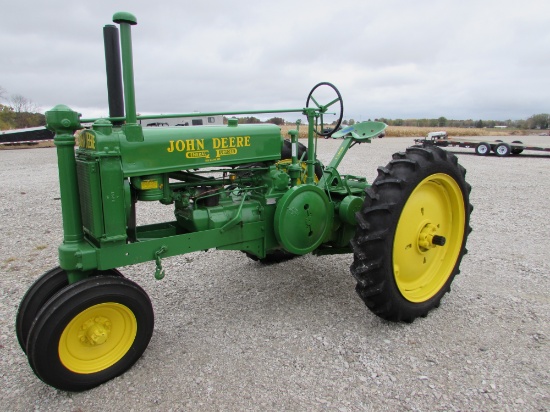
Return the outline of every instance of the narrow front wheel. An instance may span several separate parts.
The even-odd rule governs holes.
[[[48,384],[62,390],[77,391],[89,389],[120,375],[132,366],[144,352],[152,335],[154,323],[153,307],[145,291],[129,279],[107,276],[89,278],[66,287],[50,299],[38,313],[29,333],[27,344],[27,353],[30,365],[38,377]]]
[[[22,349],[26,354],[26,345],[29,332],[37,314],[47,301],[59,291],[69,285],[67,273],[58,266],[48,271],[39,277],[31,286],[27,291],[20,303],[16,318],[16,333],[18,341]],[[117,269],[111,269],[106,271],[97,271],[93,275],[102,276],[108,275],[113,276],[122,277],[122,275]]]

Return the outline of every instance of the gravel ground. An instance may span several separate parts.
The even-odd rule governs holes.
[[[33,374],[15,336],[14,321],[19,301],[36,277],[57,264],[57,248],[62,239],[55,148],[10,151],[0,151],[0,266],[2,270],[0,312],[0,410],[29,411],[252,410],[308,410],[535,411],[550,411],[550,325],[548,212],[550,204],[550,155],[535,152],[504,158],[475,156],[470,149],[451,149],[468,171],[467,178],[472,187],[472,231],[460,273],[440,308],[411,324],[391,324],[370,313],[354,291],[354,281],[349,272],[352,255],[317,257],[307,255],[279,265],[263,266],[238,253],[211,250],[163,260],[167,275],[163,281],[155,281],[153,262],[122,269],[124,274],[144,287],[152,299],[156,317],[154,336],[143,357],[125,374],[85,393],[64,393],[45,385]],[[413,138],[382,139],[352,148],[339,171],[364,176],[373,181],[378,166],[387,164],[393,153],[413,144]],[[172,208],[150,204],[140,209],[141,221],[172,220]],[[319,140],[320,158],[327,163],[338,146],[338,141]],[[521,137],[530,144],[550,142],[549,137]]]

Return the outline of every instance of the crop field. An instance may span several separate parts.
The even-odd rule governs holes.
[[[429,132],[440,131],[446,131],[449,136],[461,137],[468,136],[512,136],[536,134],[536,131],[529,130],[507,129],[468,128],[442,127],[423,127],[401,126],[389,126],[386,130],[386,137],[425,137]],[[307,125],[301,125],[299,132],[299,138],[307,138]],[[286,136],[289,130],[295,129],[295,125],[286,125],[281,127],[284,135]]]

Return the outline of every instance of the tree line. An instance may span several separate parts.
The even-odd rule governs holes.
[[[428,127],[447,127],[470,128],[488,128],[503,127],[519,129],[548,129],[550,125],[550,114],[542,113],[531,116],[527,119],[521,120],[507,120],[503,121],[497,120],[475,120],[471,119],[463,120],[453,120],[442,117],[431,119],[424,118],[422,119],[399,119],[379,118],[373,120],[384,122],[389,126]],[[239,124],[272,123],[278,125],[291,125],[296,122],[288,121],[280,117],[274,117],[269,119],[264,122],[256,117],[251,116],[238,118]],[[353,125],[357,122],[353,119],[345,119],[341,122],[344,126]],[[227,123],[227,118],[224,117],[224,122]]]
[[[408,126],[431,127],[448,127],[471,128],[488,128],[503,127],[519,129],[549,129],[549,124],[550,114],[544,113],[530,116],[528,119],[516,120],[475,120],[471,119],[463,120],[453,120],[442,117],[435,119],[387,119],[385,118],[377,119],[391,126]]]
[[[383,122],[390,126],[445,127],[476,128],[485,128],[504,127],[520,129],[549,129],[550,114],[542,113],[533,115],[527,119],[519,120],[475,120],[471,119],[463,120],[453,120],[442,117],[431,119],[399,119],[380,118],[374,120]],[[38,106],[31,100],[19,94],[14,94],[8,97],[5,89],[0,85],[0,130],[16,129],[21,128],[41,126],[45,126],[45,116],[39,112]],[[264,122],[253,116],[237,118],[240,124],[272,123],[281,126],[286,124],[291,125],[296,123],[280,117],[273,117]],[[346,119],[341,123],[345,126],[357,123],[354,119]],[[2,104],[1,101],[7,101],[7,104]],[[228,118],[224,117],[225,124]]]
[[[31,100],[19,94],[14,94],[8,97],[7,96],[7,91],[0,85],[0,101],[7,100],[7,104],[0,103],[0,130],[6,130],[42,126],[46,124],[44,115],[40,113],[37,105]]]

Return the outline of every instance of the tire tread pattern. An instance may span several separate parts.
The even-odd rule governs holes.
[[[366,195],[362,209],[356,215],[358,224],[356,234],[351,243],[354,254],[354,261],[351,267],[351,273],[357,282],[356,291],[367,307],[378,316],[389,321],[401,321],[409,323],[418,317],[425,317],[430,310],[439,306],[441,299],[450,289],[450,284],[459,272],[459,266],[463,256],[468,252],[465,246],[467,237],[471,230],[469,219],[473,208],[469,201],[471,187],[465,180],[466,171],[458,162],[456,156],[436,146],[427,147],[410,147],[404,152],[395,153],[387,166],[378,168],[378,175],[371,187],[366,189]],[[418,183],[428,176],[437,173],[445,173],[451,176],[460,186],[464,198],[465,222],[464,235],[459,256],[446,284],[431,298],[424,302],[414,303],[405,299],[398,290],[393,273],[392,260],[393,239],[401,211],[406,201]]]

